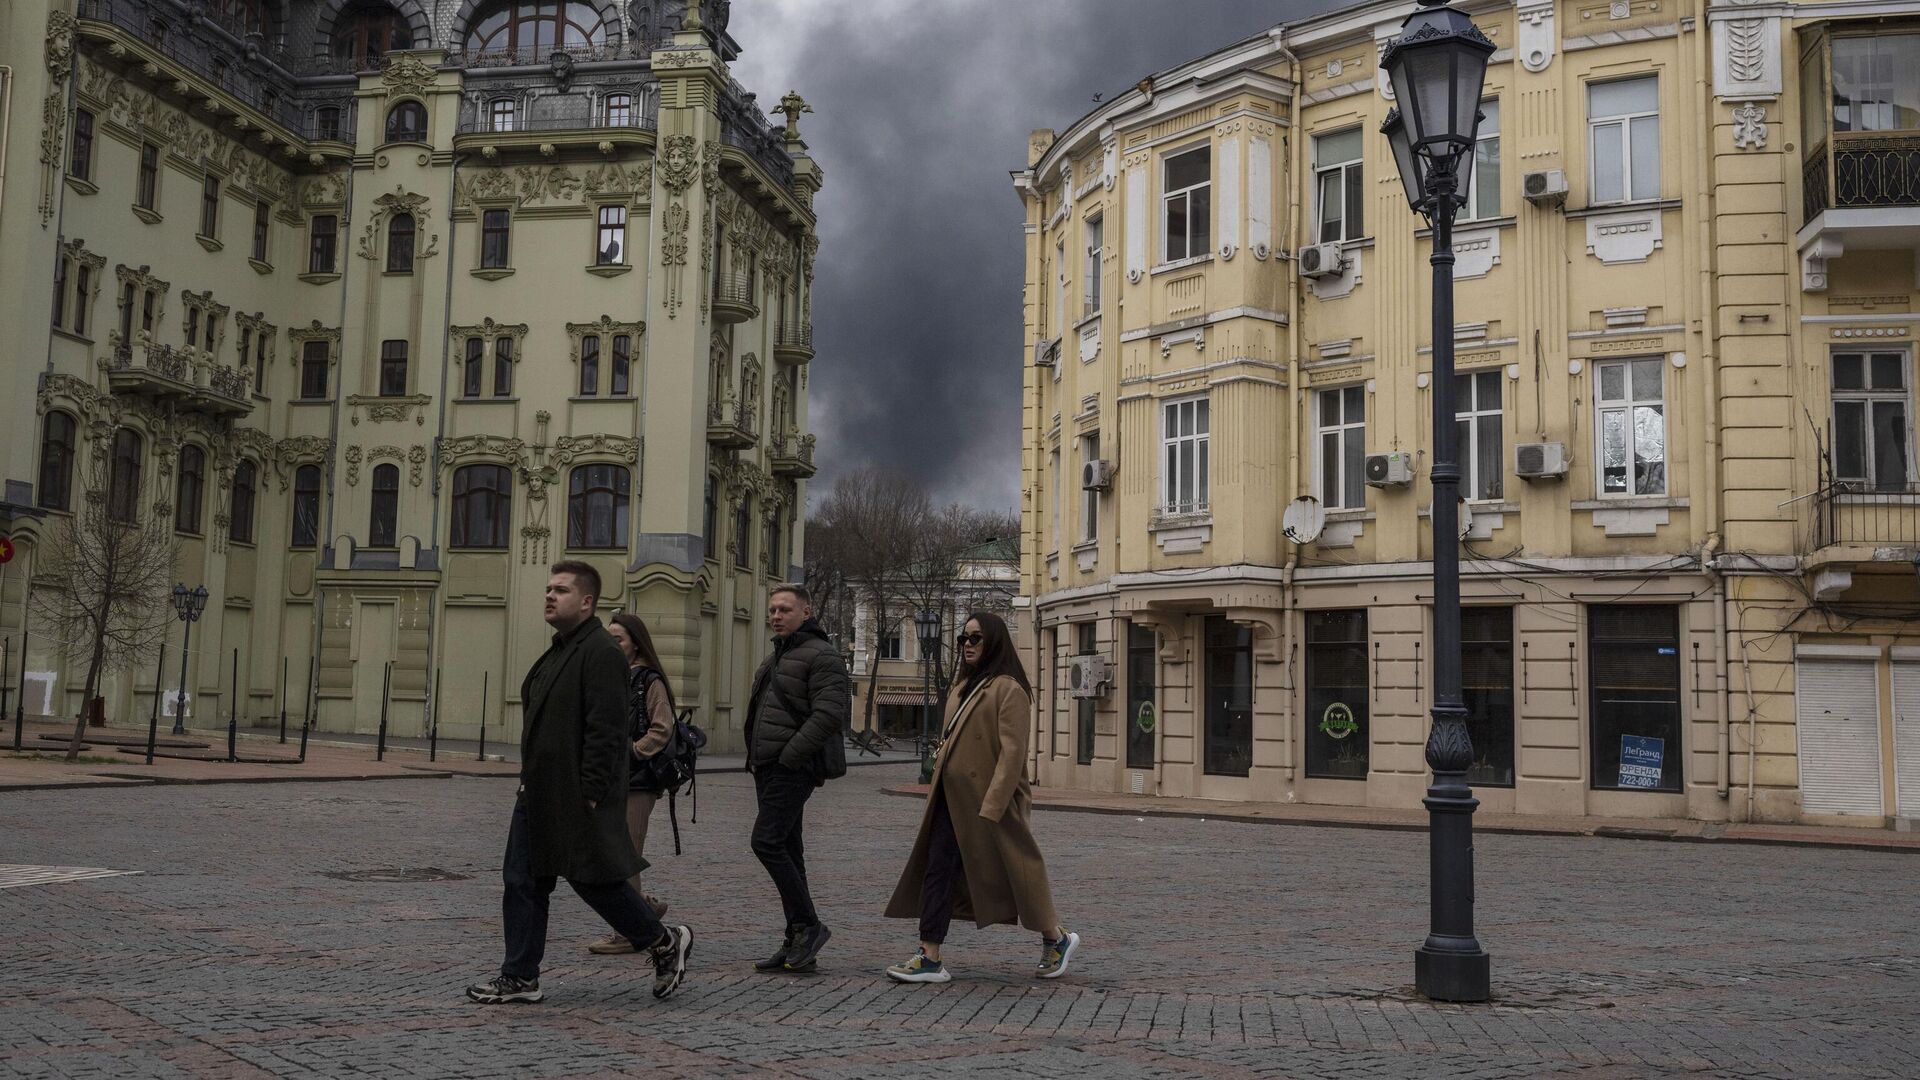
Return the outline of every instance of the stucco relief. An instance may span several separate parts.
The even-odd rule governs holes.
[[[1550,66],[1558,44],[1558,37],[1555,24],[1556,0],[1521,0],[1516,5],[1517,33],[1517,55],[1523,67],[1530,72],[1542,72]]]
[[[1734,123],[1734,146],[1741,150],[1765,148],[1767,138],[1766,113],[1765,108],[1749,100],[1733,110],[1732,118]]]
[[[76,22],[73,16],[64,11],[56,10],[49,13],[45,44],[45,64],[48,75],[48,92],[43,102],[40,159],[42,170],[39,208],[43,229],[53,215],[54,197],[63,160],[67,123],[67,92],[66,79],[73,63]]]
[[[1313,279],[1310,286],[1316,298],[1324,300],[1341,298],[1350,295],[1364,279],[1364,251],[1359,248],[1346,252],[1346,265],[1341,274]]]
[[[1658,208],[1629,210],[1586,218],[1588,253],[1605,264],[1644,262],[1663,245],[1662,213]]]
[[[1779,17],[1738,15],[1733,13],[1752,0],[1740,0],[1730,3],[1724,1],[1713,5],[1712,24],[1715,95],[1728,100],[1774,99],[1782,93],[1782,25]]]
[[[392,59],[382,73],[382,81],[390,95],[423,95],[432,88],[436,80],[436,70],[417,56],[402,54]]]
[[[1454,238],[1455,265],[1454,276],[1456,280],[1485,277],[1494,265],[1498,265],[1501,257],[1501,230],[1495,226],[1477,227],[1465,226],[1456,231]]]

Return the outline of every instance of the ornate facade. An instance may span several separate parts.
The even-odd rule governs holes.
[[[1462,5],[1495,43],[1466,206],[1455,231],[1457,413],[1471,522],[1461,540],[1475,792],[1490,811],[1877,824],[1920,816],[1920,654],[1903,642],[1920,618],[1920,480],[1913,462],[1920,82],[1920,4],[1472,1]],[[1429,780],[1423,756],[1431,682],[1429,233],[1409,211],[1381,125],[1393,101],[1377,57],[1407,12],[1405,3],[1365,3],[1268,32],[1141,81],[1061,132],[1036,131],[1015,184],[1027,210],[1023,600],[1038,694],[1038,770],[1044,783],[1145,794],[1416,807]]]
[[[0,451],[6,488],[0,523],[20,548],[0,591],[0,635],[27,644],[27,708],[70,716],[79,691],[70,659],[30,624],[35,546],[50,522],[88,496],[76,463],[116,451],[113,474],[148,513],[177,516],[180,580],[211,590],[188,677],[201,719],[312,714],[320,731],[372,731],[391,661],[391,731],[420,735],[437,686],[441,735],[517,737],[519,676],[547,644],[538,601],[551,560],[583,557],[605,577],[604,607],[646,617],[681,697],[727,747],[763,642],[766,587],[794,575],[814,443],[806,428],[815,195],[823,180],[797,130],[806,103],[789,93],[774,124],[729,73],[728,3],[465,3],[251,0],[198,4],[83,1],[14,5],[0,29],[0,60],[13,72],[0,203],[0,288],[16,302],[0,333],[0,378],[13,412]],[[145,717],[155,688],[151,671],[120,672],[104,689],[110,717]],[[228,695],[228,664],[238,652],[239,696]]]

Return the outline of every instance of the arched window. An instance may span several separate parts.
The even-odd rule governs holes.
[[[205,453],[198,446],[188,445],[181,449],[177,468],[175,526],[177,532],[198,535],[202,532],[202,509],[204,501],[205,475]]]
[[[41,450],[41,462],[38,485],[38,505],[43,508],[61,510],[71,509],[71,485],[76,446],[76,425],[72,415],[54,410],[48,413],[44,422]]]
[[[108,510],[111,519],[124,523],[136,521],[141,487],[141,472],[143,460],[143,441],[141,436],[129,429],[122,428],[115,432],[109,477]]]
[[[591,464],[575,467],[570,474],[567,547],[572,548],[624,549],[627,545],[627,522],[630,485],[628,469],[612,464]]]
[[[340,62],[353,64],[358,71],[376,67],[387,52],[409,49],[413,46],[412,30],[405,20],[388,4],[377,2],[362,2],[354,4],[341,13],[337,20],[332,45],[334,57]]]
[[[390,218],[387,231],[386,270],[391,273],[412,273],[414,265],[416,223],[412,214],[397,213]]]
[[[427,119],[425,107],[417,101],[404,101],[394,106],[388,113],[386,124],[386,142],[425,142],[427,135]]]
[[[751,525],[752,513],[752,500],[750,496],[743,496],[737,505],[733,539],[735,544],[734,559],[736,568],[744,570],[751,567],[752,529]]]
[[[318,465],[301,465],[296,471],[293,489],[291,546],[298,548],[311,548],[317,545],[320,516],[321,470]]]
[[[240,34],[257,33],[270,36],[274,28],[270,4],[265,0],[216,0],[216,3],[208,5],[229,28]]]
[[[230,496],[230,511],[229,538],[232,542],[250,544],[254,542],[254,521],[257,472],[252,460],[242,459],[237,466],[233,478]]]
[[[510,471],[504,466],[495,464],[474,464],[457,468],[454,472],[450,547],[505,548],[509,546],[509,529],[512,483]]]
[[[610,127],[628,127],[632,121],[632,98],[630,94],[617,93],[607,96],[605,106],[605,124]]]
[[[399,470],[397,465],[383,462],[372,470],[372,490],[368,545],[372,548],[391,548],[397,546],[397,514],[399,490]]]
[[[597,47],[605,43],[608,28],[591,4],[577,2],[557,3],[550,0],[513,0],[487,6],[470,25],[465,46],[470,53],[531,51],[537,55],[556,48]]]

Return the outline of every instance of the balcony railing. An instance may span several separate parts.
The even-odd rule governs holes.
[[[631,58],[631,53],[625,49],[623,41],[616,37],[598,45],[552,45],[519,49],[492,49],[473,51],[462,49],[448,50],[447,63],[465,68],[549,66],[556,55],[564,54],[574,63],[598,62]]]
[[[611,122],[604,116],[573,116],[526,118],[519,117],[507,122],[498,122],[485,118],[464,121],[457,127],[457,135],[484,133],[507,135],[522,132],[623,130],[650,131],[655,129],[658,120],[651,114],[634,112],[621,122]]]
[[[1920,545],[1920,483],[1906,481],[1896,484],[1868,484],[1859,481],[1829,480],[1820,490],[1816,501],[1815,548],[1839,544],[1906,546]]]
[[[154,50],[291,131],[305,132],[304,110],[296,96],[290,79],[265,54],[257,64],[243,60],[245,42],[210,20],[198,23],[176,18],[152,4],[130,0],[79,0],[75,12],[78,19],[108,24],[120,28]]]
[[[737,449],[750,446],[755,442],[756,418],[749,404],[728,399],[711,401],[708,412],[708,441],[718,446]]]
[[[812,434],[800,435],[791,429],[769,437],[769,456],[771,469],[777,475],[811,477],[816,473],[814,458],[817,437]]]
[[[1837,133],[1815,149],[1803,164],[1803,207],[1807,221],[1825,209],[1920,206],[1920,133],[1854,133]]]
[[[244,415],[252,406],[247,372],[239,368],[217,364],[207,356],[188,349],[145,341],[137,347],[118,339],[112,343],[108,365],[109,381],[116,391],[176,399],[188,407],[229,415]]]
[[[716,277],[713,290],[713,307],[715,320],[724,323],[734,323],[747,321],[758,315],[753,277],[743,272],[721,272]]]
[[[774,350],[776,360],[783,364],[799,365],[808,363],[814,355],[812,327],[803,325],[783,324],[777,328]]]

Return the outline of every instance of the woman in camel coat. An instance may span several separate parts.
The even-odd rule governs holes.
[[[1043,936],[1043,953],[1034,975],[1050,979],[1065,974],[1081,939],[1061,925],[1053,903],[1044,862],[1030,829],[1031,793],[1024,771],[1032,713],[1031,688],[1003,620],[991,613],[972,614],[959,638],[961,663],[947,703],[942,740],[915,846],[885,913],[889,917],[919,919],[921,948],[909,962],[887,968],[888,977],[901,982],[946,982],[952,977],[939,957],[952,915],[973,919],[978,927],[1015,922]]]

